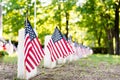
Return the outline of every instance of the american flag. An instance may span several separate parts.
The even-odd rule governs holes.
[[[32,28],[32,27],[29,21],[27,19],[25,22],[25,35],[24,50],[25,60],[24,61],[26,70],[29,72],[31,72],[31,70],[32,70],[37,66],[38,66],[41,60],[44,56],[45,55],[42,48],[37,36],[36,35],[33,29]]]
[[[62,34],[58,29],[57,27],[56,27],[54,32],[49,42],[48,43],[47,47],[51,55],[51,59],[53,62],[57,60],[57,59],[61,57],[65,57],[69,55],[69,54],[73,52],[69,44],[65,39]]]

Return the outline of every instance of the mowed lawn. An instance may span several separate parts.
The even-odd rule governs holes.
[[[88,63],[88,67],[91,63],[95,65],[96,65],[102,62],[108,63],[109,65],[114,64],[112,65],[119,64],[120,64],[120,56],[115,55],[103,54],[93,54],[87,57],[83,58],[82,57],[79,61],[78,59],[79,64],[85,63],[83,62],[86,61],[88,62],[87,65]],[[90,62],[90,63],[89,64],[89,62]]]
[[[78,61],[80,65],[81,64],[85,62],[83,61],[88,61],[88,65],[90,61],[91,62],[92,62],[96,65],[101,62],[107,62],[109,64],[120,64],[120,56],[115,55],[103,54],[93,54],[86,57],[82,58],[81,57]],[[17,55],[15,52],[14,54],[6,56],[2,58],[0,58],[0,61],[7,63],[15,63],[13,64],[17,63]]]

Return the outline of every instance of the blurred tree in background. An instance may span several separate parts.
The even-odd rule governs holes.
[[[102,47],[107,48],[108,52],[108,53],[113,54],[120,54],[119,47],[120,49],[119,37],[120,33],[119,35],[120,27],[119,28],[120,19],[119,21],[120,15],[119,17],[120,11],[120,1],[118,0],[52,0],[48,0],[49,4],[45,5],[46,2],[44,2],[40,0],[39,1],[35,0],[37,1],[36,11],[37,9],[37,17],[36,22],[37,20],[36,28],[38,36],[43,45],[44,45],[44,37],[47,35],[51,35],[53,32],[55,27],[58,26],[62,33],[66,35],[66,37],[72,36],[72,40],[85,45],[92,47]],[[7,0],[2,2],[4,2],[3,11],[4,9],[3,18],[3,35],[6,39],[10,39],[15,40],[17,41],[18,37],[18,30],[22,28],[24,28],[24,21],[26,16],[26,12],[28,9],[28,17],[33,27],[34,27],[34,1],[28,0]]]

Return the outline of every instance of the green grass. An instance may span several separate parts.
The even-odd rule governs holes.
[[[83,61],[87,61],[89,63],[93,63],[97,65],[98,63],[103,62],[107,62],[109,64],[120,64],[120,56],[112,55],[106,54],[108,55],[98,54],[94,54],[87,57],[83,58],[82,58],[79,60],[77,61],[81,64],[85,62]],[[15,53],[11,55],[7,55],[5,56],[1,59],[0,60],[1,61],[5,62],[6,63],[17,63],[17,54]],[[40,64],[43,64],[43,62],[42,60]],[[86,63],[85,65],[87,65]]]
[[[12,53],[14,54],[3,56],[5,57],[1,57],[0,60],[1,61],[5,63],[14,63],[12,64],[17,63],[17,54],[16,53]]]
[[[120,64],[120,56],[115,55],[111,55],[107,54],[108,55],[98,54],[95,54],[91,55],[85,58],[81,58],[79,61],[79,65],[80,64],[84,63],[84,61],[87,61],[88,65],[90,63],[92,63],[96,65],[102,62],[105,62],[109,64],[110,65],[111,64],[115,65],[113,64]],[[86,63],[86,65],[87,65],[87,64]]]

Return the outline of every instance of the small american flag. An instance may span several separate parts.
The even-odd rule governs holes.
[[[25,35],[24,50],[25,60],[24,61],[26,70],[29,72],[31,72],[31,70],[32,70],[37,66],[38,66],[41,60],[44,56],[45,55],[42,48],[37,36],[36,35],[33,29],[32,28],[32,27],[29,21],[27,19],[25,22]]]
[[[48,43],[47,47],[51,55],[51,59],[53,62],[57,60],[57,59],[61,57],[65,57],[69,55],[69,54],[73,52],[70,50],[72,50],[70,46],[69,48],[69,44],[65,39],[62,34],[58,29],[57,27],[56,27],[54,32],[49,42]]]

